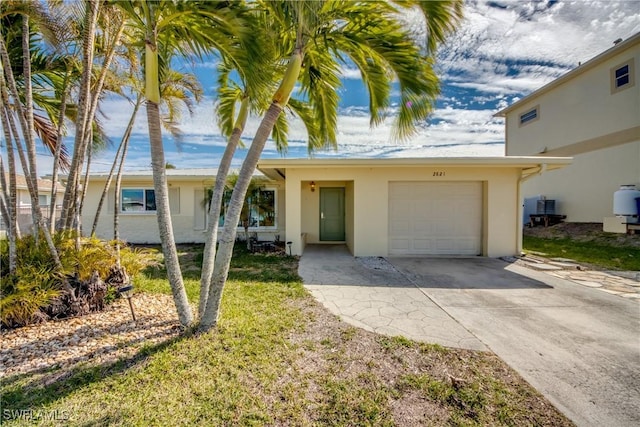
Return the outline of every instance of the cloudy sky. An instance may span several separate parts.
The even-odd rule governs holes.
[[[356,70],[345,70],[343,81],[338,151],[318,152],[315,157],[408,157],[431,156],[500,156],[504,154],[504,123],[492,116],[498,111],[612,46],[614,40],[627,38],[640,31],[640,0],[604,1],[600,0],[546,1],[466,1],[465,19],[459,29],[439,51],[437,68],[442,88],[436,109],[414,139],[400,143],[390,141],[388,124],[371,130],[366,110],[367,99]],[[215,91],[210,64],[205,64],[194,69],[203,82],[206,98],[197,108],[196,114],[183,120],[184,141],[179,150],[169,137],[165,143],[167,161],[180,168],[217,167],[225,142],[218,132],[212,115]],[[103,106],[105,127],[114,145],[118,143],[129,118],[130,108],[126,101],[113,99]],[[145,113],[138,116],[127,165],[127,169],[144,169],[150,166]],[[304,133],[294,125],[286,158],[307,157]],[[108,169],[115,152],[114,148],[101,153],[94,162],[96,170]],[[252,118],[245,132],[247,145],[257,126],[258,118]],[[265,149],[263,157],[280,157],[270,142]],[[416,17],[409,17],[414,28],[421,28]],[[244,154],[241,149],[234,162],[239,165]]]

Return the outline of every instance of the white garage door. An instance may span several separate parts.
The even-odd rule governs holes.
[[[482,246],[482,184],[478,182],[391,182],[389,190],[389,255],[480,255]]]

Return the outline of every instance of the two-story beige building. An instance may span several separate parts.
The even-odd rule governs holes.
[[[569,222],[603,222],[605,217],[613,217],[613,194],[623,185],[633,184],[640,189],[640,32],[618,44],[496,114],[506,118],[506,156],[569,156],[574,158],[572,165],[551,174],[543,172],[522,184],[523,198],[536,198],[542,196],[555,201],[556,213],[566,215]]]

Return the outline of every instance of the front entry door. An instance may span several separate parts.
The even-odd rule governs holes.
[[[345,188],[320,188],[320,241],[345,241]]]

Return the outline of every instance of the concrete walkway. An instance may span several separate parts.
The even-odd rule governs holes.
[[[333,312],[352,324],[384,334],[397,335],[446,346],[493,351],[513,368],[579,426],[640,426],[640,300],[630,297],[637,288],[633,279],[624,283],[626,292],[611,293],[597,283],[599,275],[592,275],[582,283],[570,281],[556,270],[537,271],[518,264],[487,258],[396,258],[384,259],[352,258],[343,246],[309,246],[301,258],[299,272],[310,292]]]

